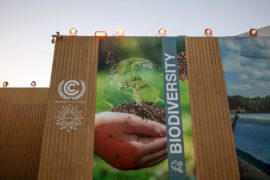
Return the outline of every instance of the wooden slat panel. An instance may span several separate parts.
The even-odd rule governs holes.
[[[0,179],[15,179],[26,180],[37,179],[42,137],[42,133],[46,116],[47,103],[48,89],[42,88],[0,88],[0,164]]]
[[[190,84],[190,93],[191,109],[193,128],[193,134],[195,150],[196,172],[197,178],[203,180],[229,180],[227,179],[234,180],[239,179],[239,171],[237,162],[232,130],[230,123],[230,117],[226,90],[223,71],[220,54],[219,43],[217,38],[198,38],[188,37],[186,39],[186,43]]]
[[[93,145],[95,109],[96,73],[97,69],[98,41],[95,37],[77,37],[67,36],[57,40],[55,50],[51,81],[49,93],[47,117],[44,132],[39,173],[39,180],[54,180],[58,179],[69,180],[91,179],[92,173]],[[60,126],[56,124],[57,119],[54,117],[59,116],[58,112],[63,111],[67,112],[67,107],[76,108],[83,113],[77,113],[84,119],[80,119],[82,125],[78,125],[76,130],[71,130],[68,133],[67,129],[60,129]],[[64,89],[73,92],[77,89],[80,93],[83,92],[82,80],[85,84],[86,90],[82,97],[75,99],[68,99],[61,96],[59,92],[59,86],[61,87],[60,91],[68,97],[72,97],[72,95],[66,93]],[[79,86],[75,85],[69,88],[59,85],[64,80],[65,85],[70,79],[79,82]],[[64,114],[65,118],[70,117],[72,113],[67,116]],[[71,122],[67,118],[66,122]]]

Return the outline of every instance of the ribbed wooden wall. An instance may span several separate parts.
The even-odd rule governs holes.
[[[92,37],[62,37],[56,43],[50,89],[30,88],[26,89],[0,88],[0,179],[37,179],[52,180],[57,179],[69,180],[92,179],[93,142],[94,130],[95,100],[98,45],[98,40]],[[218,38],[191,38],[186,38],[186,42],[190,87],[190,96],[195,149],[196,170],[197,180],[239,180],[239,174],[229,113],[223,70],[221,62]],[[76,106],[83,112],[82,124],[75,130],[68,132],[57,125],[55,117],[60,109],[65,105]],[[59,83],[70,80],[84,81],[86,86],[86,94],[79,99],[75,100],[63,100],[58,93]],[[38,164],[40,166],[38,176]]]
[[[41,156],[38,180],[89,180],[92,178],[93,140],[94,132],[96,84],[97,61],[98,55],[98,40],[94,37],[65,36],[57,39],[55,47],[54,58],[50,88],[49,91],[47,116],[45,125]],[[73,107],[77,107],[82,113],[81,125],[77,126],[77,129],[69,132],[65,129],[61,129],[56,123],[56,117],[60,111],[64,108]],[[66,84],[70,80],[74,80],[80,83],[82,81],[85,83],[86,91],[84,95],[78,99],[64,99],[60,96],[59,89],[59,85],[64,80]],[[73,91],[77,87],[73,86],[69,90]],[[84,90],[78,89],[81,93]],[[66,89],[63,85],[62,89]]]
[[[193,129],[193,134],[195,150],[196,174],[198,180],[239,180],[239,171],[236,156],[235,146],[230,121],[230,117],[226,90],[223,69],[220,54],[219,42],[217,38],[199,38],[187,37],[186,42],[189,76],[191,109]]]
[[[0,88],[0,179],[3,180],[33,180],[37,179],[42,137],[42,133],[46,116],[48,89],[38,88]]]

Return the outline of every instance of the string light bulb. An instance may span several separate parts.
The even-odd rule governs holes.
[[[74,27],[72,27],[69,31],[69,35],[72,36],[77,36],[77,34],[78,30]]]
[[[161,36],[166,36],[166,29],[164,28],[160,28],[158,32],[158,35]]]
[[[6,88],[7,88],[9,84],[8,81],[4,81],[3,83],[3,87]]]
[[[106,38],[107,36],[107,32],[105,31],[96,31],[95,33],[95,37],[98,38]]]
[[[251,28],[249,32],[250,36],[255,37],[256,37],[258,32],[257,33],[257,29],[253,28]]]
[[[124,29],[120,28],[118,29],[117,30],[115,36],[124,36],[124,31],[125,33]]]
[[[206,28],[204,32],[205,36],[208,37],[212,37],[213,35],[213,33],[211,29],[210,28]]]
[[[32,80],[31,85],[34,89],[37,85],[38,84],[34,81],[33,82]]]

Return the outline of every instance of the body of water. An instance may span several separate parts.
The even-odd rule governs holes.
[[[268,114],[240,114],[239,120],[237,122],[235,127],[234,134],[235,141],[237,148],[238,148],[270,164],[270,113],[266,113]],[[233,120],[233,116],[232,114],[232,118]]]

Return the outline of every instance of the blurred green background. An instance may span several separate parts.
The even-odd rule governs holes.
[[[164,87],[162,61],[162,46],[160,37],[126,37],[124,38],[114,37],[104,39],[100,40],[99,51],[99,61],[97,79],[97,86],[96,109],[97,113],[106,111],[110,111],[113,106],[125,103],[135,102],[135,100],[131,89],[121,89],[120,87],[125,78],[131,75],[139,76],[147,86],[138,92],[142,102],[152,102],[156,105],[162,108],[164,107]],[[118,170],[112,167],[96,155],[94,158],[93,180],[124,180],[128,179],[133,180],[161,180],[168,179],[168,167],[167,160],[153,167],[139,170],[125,171]],[[188,179],[195,179],[194,150],[193,146],[190,107],[188,86],[188,82],[180,82],[181,108],[183,122],[186,168]],[[117,63],[105,64],[109,51],[115,51]],[[178,41],[178,46],[183,47],[184,42],[182,37],[182,40]]]

